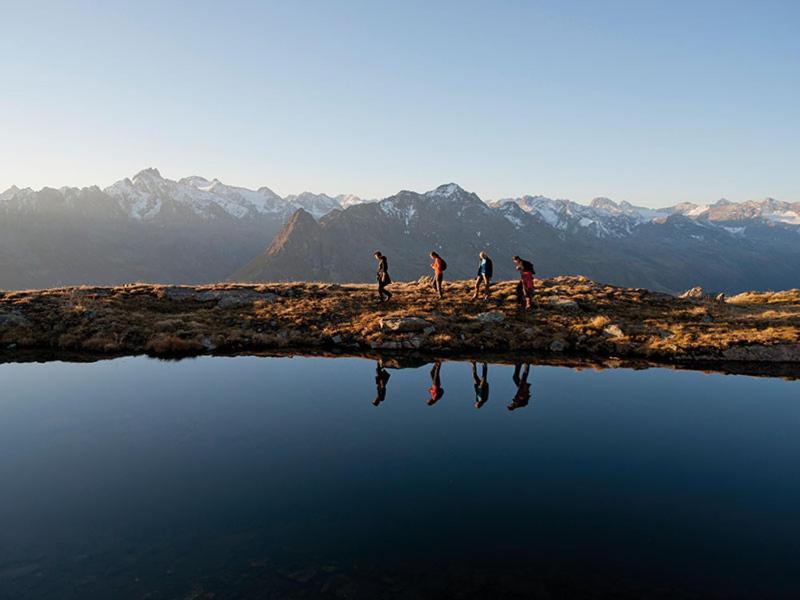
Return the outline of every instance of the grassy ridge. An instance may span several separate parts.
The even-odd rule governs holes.
[[[698,299],[682,299],[642,289],[621,288],[597,283],[582,277],[560,277],[536,281],[536,309],[528,312],[518,310],[513,281],[496,283],[491,299],[471,302],[471,281],[447,282],[445,300],[439,301],[422,281],[392,285],[393,301],[385,305],[377,304],[375,285],[298,283],[240,285],[180,286],[137,284],[115,287],[77,287],[0,293],[0,348],[15,350],[34,348],[114,354],[139,353],[165,355],[276,349],[316,349],[416,351],[459,354],[481,352],[574,354],[667,360],[800,361],[800,291],[744,293],[721,302]]]

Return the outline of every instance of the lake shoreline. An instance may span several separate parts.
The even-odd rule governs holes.
[[[471,281],[446,282],[446,299],[439,301],[423,281],[391,285],[394,299],[386,304],[378,304],[375,285],[307,283],[229,284],[190,286],[139,284],[110,287],[86,286],[0,293],[0,349],[6,358],[27,353],[82,354],[108,357],[139,354],[164,357],[265,352],[304,353],[422,355],[442,357],[499,356],[514,362],[528,357],[669,364],[760,363],[800,364],[800,292],[749,292],[726,299],[682,298],[643,289],[605,285],[574,275],[536,281],[536,306],[531,312],[518,309],[514,281],[496,282],[489,300],[471,301]]]

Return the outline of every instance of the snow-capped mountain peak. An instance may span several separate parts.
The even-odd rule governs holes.
[[[467,195],[470,195],[465,190],[455,183],[447,183],[439,186],[433,190],[427,192],[423,195],[430,198],[455,198]]]

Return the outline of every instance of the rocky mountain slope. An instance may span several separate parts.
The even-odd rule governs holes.
[[[653,210],[598,197],[588,207],[569,201],[527,196],[487,203],[452,183],[423,194],[405,191],[376,203],[362,204],[330,213],[318,221],[305,211],[296,212],[265,252],[232,274],[231,280],[252,281],[285,280],[370,281],[374,278],[371,254],[378,248],[388,256],[394,278],[408,280],[430,272],[428,252],[436,249],[449,263],[448,278],[465,278],[475,274],[477,254],[482,248],[494,257],[497,277],[512,277],[514,272],[510,257],[516,254],[532,259],[541,275],[578,274],[618,285],[637,286],[672,292],[698,285],[730,293],[752,288],[773,289],[789,287],[800,280],[800,227],[794,221],[800,218],[800,206],[768,200],[737,205],[722,202],[708,207],[685,205]]]

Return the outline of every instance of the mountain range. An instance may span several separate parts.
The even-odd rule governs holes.
[[[194,176],[175,181],[162,177],[158,170],[149,168],[107,187],[22,189],[13,186],[0,194],[0,290],[87,283],[112,284],[132,281],[198,283],[223,280],[264,248],[292,214],[300,208],[318,217],[359,200],[356,196],[333,196],[308,193],[282,198],[265,186],[255,190],[226,185],[217,180]]]
[[[379,248],[389,257],[393,278],[414,279],[429,272],[428,252],[435,249],[449,261],[448,278],[473,277],[477,252],[485,248],[495,259],[496,277],[514,277],[510,256],[516,253],[534,261],[539,275],[582,274],[604,282],[673,292],[696,285],[732,292],[744,289],[796,287],[800,276],[800,204],[767,199],[736,204],[725,200],[707,205],[683,203],[655,210],[599,197],[587,205],[539,196],[523,196],[486,202],[452,182],[425,193],[405,191],[379,201],[366,201],[352,195],[303,194],[281,197],[265,186],[254,191],[195,176],[175,181],[162,177],[156,169],[146,169],[109,187],[21,189],[13,187],[0,194],[0,288],[10,289],[83,283],[110,284],[132,281],[199,283],[231,279],[250,281],[274,280],[373,281],[372,253]]]

